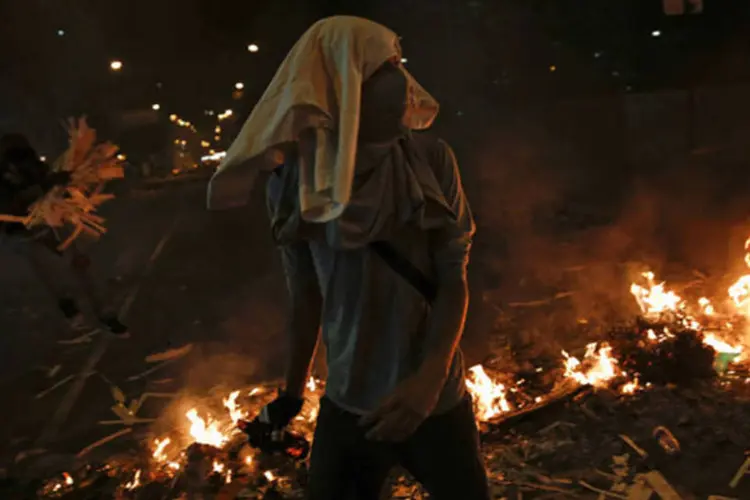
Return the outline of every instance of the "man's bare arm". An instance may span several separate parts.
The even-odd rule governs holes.
[[[438,293],[432,310],[428,333],[431,347],[424,362],[424,368],[436,376],[446,377],[450,369],[453,358],[463,334],[469,299],[467,276],[467,269],[471,244],[475,231],[475,227],[470,208],[463,189],[457,161],[451,147],[440,140],[432,161],[436,165],[442,190],[455,218],[454,223],[432,235],[433,258],[437,274]]]
[[[303,395],[310,368],[319,337],[322,305],[322,299],[318,285],[309,249],[306,244],[299,244],[282,248],[282,256],[289,294],[289,314],[287,324],[287,358],[285,391],[292,396],[299,397]]]
[[[465,276],[446,280],[439,284],[437,296],[434,303],[429,325],[428,335],[430,339],[431,347],[427,353],[421,368],[436,377],[447,378],[451,367],[452,361],[463,334],[469,300],[468,285]]]

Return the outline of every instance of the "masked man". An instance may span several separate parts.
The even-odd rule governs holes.
[[[328,378],[315,433],[310,468],[309,496],[313,500],[378,499],[389,471],[396,463],[406,468],[437,500],[482,500],[490,498],[471,400],[464,387],[464,364],[459,346],[468,303],[466,269],[474,225],[453,152],[445,142],[411,132],[429,127],[437,114],[438,104],[404,68],[397,34],[366,19],[342,16],[322,20],[310,28],[294,46],[243,128],[210,185],[209,208],[224,208],[245,203],[254,173],[271,159],[279,163],[268,184],[268,204],[273,236],[280,248],[290,299],[288,362],[285,390],[263,410],[274,425],[284,428],[301,409],[303,391],[320,332],[327,351]]]

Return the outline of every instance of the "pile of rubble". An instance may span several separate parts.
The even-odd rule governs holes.
[[[729,290],[734,307],[720,312],[703,296],[694,305],[655,281],[652,273],[645,273],[630,289],[641,310],[641,317],[631,325],[610,330],[606,342],[590,343],[578,352],[561,352],[558,359],[535,365],[526,375],[506,373],[499,367],[472,366],[467,379],[482,432],[483,448],[495,498],[600,498],[645,499],[656,496],[672,499],[726,495],[730,498],[750,498],[750,480],[742,481],[750,462],[743,447],[750,441],[748,376],[745,372],[744,337],[750,310],[750,276],[741,278]],[[96,458],[93,450],[99,445],[129,433],[133,426],[123,418],[125,428],[84,451],[74,460],[55,464],[54,474],[34,476],[34,480],[9,485],[4,498],[228,499],[239,498],[272,499],[303,498],[307,474],[305,461],[261,453],[251,447],[240,427],[274,396],[274,385],[225,391],[219,397],[207,398],[184,395],[169,406],[162,421],[151,427],[137,450]],[[303,411],[290,430],[311,440],[323,383],[311,378]],[[423,498],[418,486],[402,474],[395,473],[390,485],[393,498]],[[34,462],[27,456],[17,458],[17,464]],[[123,408],[125,396],[115,395]]]

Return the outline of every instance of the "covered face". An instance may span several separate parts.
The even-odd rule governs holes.
[[[338,218],[349,202],[358,141],[366,137],[370,140],[392,137],[404,128],[417,130],[429,128],[438,112],[438,104],[399,63],[402,56],[398,36],[386,27],[365,19],[347,16],[335,16],[317,22],[302,36],[289,53],[227,153],[226,158],[212,180],[209,189],[209,208],[218,209],[246,204],[257,170],[274,167],[268,161],[270,151],[298,141],[303,131],[311,130],[315,132],[317,147],[314,165],[300,178],[300,205],[304,217],[312,221],[323,222]]]
[[[379,142],[388,140],[403,133],[408,127],[406,120],[407,115],[408,97],[410,91],[408,78],[403,71],[399,62],[388,61],[369,78],[363,84],[361,102],[359,140],[365,142]]]

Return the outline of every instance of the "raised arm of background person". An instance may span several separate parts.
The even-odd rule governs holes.
[[[286,380],[285,392],[292,396],[302,397],[319,337],[322,306],[322,299],[310,250],[307,243],[300,242],[281,247],[282,262],[289,296],[289,310],[286,328],[287,349]]]

